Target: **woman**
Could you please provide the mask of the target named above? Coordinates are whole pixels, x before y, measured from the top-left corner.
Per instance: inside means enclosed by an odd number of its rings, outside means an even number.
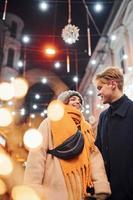
[[[83,106],[83,98],[78,92],[71,90],[63,92],[59,95],[58,100],[63,102],[65,111],[63,118],[57,121],[53,121],[48,118],[43,121],[40,126],[39,129],[43,136],[43,143],[42,147],[38,150],[30,152],[28,157],[26,171],[25,169],[24,184],[25,184],[35,189],[39,195],[41,200],[80,200],[87,199],[89,195],[93,195],[97,199],[106,199],[106,197],[110,195],[110,186],[108,181],[106,175],[102,158],[100,153],[94,144],[93,134],[89,123],[85,121],[81,111]]]

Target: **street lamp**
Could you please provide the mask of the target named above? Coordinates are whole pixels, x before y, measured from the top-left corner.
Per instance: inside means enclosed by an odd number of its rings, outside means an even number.
[[[51,46],[46,46],[48,47],[44,47],[44,51],[42,52],[46,53],[44,54],[50,57],[52,57],[56,55],[58,53],[64,52],[66,56],[67,74],[68,73],[70,73],[70,55],[74,55],[74,59],[75,65],[74,63],[75,67],[75,76],[73,80],[75,82],[76,86],[75,85],[77,91],[78,89],[78,54],[77,49],[67,49],[69,48],[57,50],[55,47]],[[56,63],[56,67],[58,68],[59,67],[59,63]],[[76,76],[76,80],[75,78]]]
[[[55,49],[51,48],[48,48],[45,50],[46,54],[51,55],[55,55],[56,53]]]
[[[55,47],[50,45],[51,46],[48,46],[44,47],[43,51],[45,55],[51,57],[55,56],[57,52]]]

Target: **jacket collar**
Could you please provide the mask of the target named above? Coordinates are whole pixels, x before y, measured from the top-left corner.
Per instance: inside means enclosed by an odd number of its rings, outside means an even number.
[[[116,114],[122,117],[125,117],[129,106],[129,100],[127,96],[125,95],[123,95],[120,99],[110,105],[109,109],[112,110],[112,114],[110,115],[114,116]]]

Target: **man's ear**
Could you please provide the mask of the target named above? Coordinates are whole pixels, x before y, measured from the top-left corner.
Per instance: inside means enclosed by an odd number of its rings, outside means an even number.
[[[117,82],[115,80],[111,80],[110,83],[111,86],[113,90],[117,87]]]

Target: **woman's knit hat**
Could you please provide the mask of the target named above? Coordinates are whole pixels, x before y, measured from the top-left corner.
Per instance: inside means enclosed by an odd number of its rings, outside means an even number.
[[[84,104],[84,102],[83,98],[80,93],[74,90],[67,90],[69,91],[65,91],[60,94],[57,99],[61,101],[66,104],[68,104],[69,98],[73,96],[78,96],[79,97],[81,101],[81,105],[83,106]]]

